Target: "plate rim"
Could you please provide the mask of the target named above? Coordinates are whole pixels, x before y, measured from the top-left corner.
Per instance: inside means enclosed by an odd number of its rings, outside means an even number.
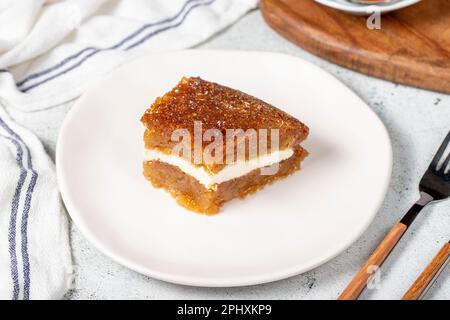
[[[239,50],[184,49],[186,50],[174,50],[151,52],[127,62],[91,83],[80,98],[76,101],[64,118],[60,128],[56,144],[55,161],[57,181],[63,203],[70,217],[87,241],[98,250],[114,261],[136,272],[153,278],[172,283],[191,286],[206,287],[237,287],[262,284],[289,278],[309,271],[332,260],[357,241],[370,225],[384,202],[392,176],[393,162],[393,153],[392,144],[388,130],[382,121],[375,112],[363,99],[340,80],[332,74],[313,63],[297,56],[283,53],[251,50],[249,51]],[[114,252],[96,238],[94,233],[90,231],[78,212],[66,184],[66,178],[62,170],[64,137],[70,122],[75,117],[76,111],[90,93],[95,91],[97,87],[101,87],[104,81],[112,77],[123,68],[127,68],[129,64],[147,60],[149,55],[186,54],[191,54],[197,52],[227,54],[248,54],[269,55],[298,60],[326,76],[332,78],[335,83],[354,96],[364,106],[366,111],[372,115],[373,121],[377,121],[384,134],[386,150],[388,159],[386,177],[378,203],[365,224],[354,237],[346,241],[344,245],[340,245],[338,250],[334,250],[334,254],[326,253],[318,256],[306,266],[297,266],[282,269],[272,272],[262,273],[256,276],[249,276],[233,278],[220,278],[183,276],[152,270]]]

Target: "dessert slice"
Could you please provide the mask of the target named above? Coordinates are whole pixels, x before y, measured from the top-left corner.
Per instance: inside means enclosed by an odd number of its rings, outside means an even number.
[[[239,91],[197,78],[182,78],[176,87],[162,97],[157,98],[151,107],[147,109],[141,120],[146,128],[144,135],[145,148],[144,175],[156,187],[160,187],[170,192],[179,204],[195,212],[210,214],[217,213],[225,202],[237,197],[242,198],[254,192],[277,179],[284,177],[299,169],[301,161],[307,156],[307,152],[299,144],[306,138],[309,130],[303,123],[282,111],[256,98]]]

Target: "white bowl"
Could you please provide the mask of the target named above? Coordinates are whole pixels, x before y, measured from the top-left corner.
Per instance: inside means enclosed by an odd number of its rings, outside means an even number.
[[[372,14],[376,11],[379,11],[381,13],[385,13],[407,7],[417,3],[422,0],[395,0],[389,3],[381,4],[368,4],[366,5],[354,3],[344,0],[314,0],[317,2],[326,6],[346,12],[351,14],[360,15],[368,15]]]

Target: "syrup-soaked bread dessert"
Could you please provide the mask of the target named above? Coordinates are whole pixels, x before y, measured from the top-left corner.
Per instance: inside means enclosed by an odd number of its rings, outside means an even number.
[[[254,192],[277,179],[287,176],[300,168],[300,162],[307,156],[307,152],[299,144],[308,136],[309,128],[290,115],[256,98],[237,90],[197,78],[193,77],[183,79],[172,90],[156,100],[140,119],[146,128],[144,135],[145,149],[144,176],[152,182],[153,186],[164,188],[183,206],[195,212],[210,214],[217,213],[225,202],[237,197],[242,198]]]

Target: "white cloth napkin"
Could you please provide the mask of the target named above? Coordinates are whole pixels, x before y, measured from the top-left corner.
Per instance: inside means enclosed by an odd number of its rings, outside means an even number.
[[[60,298],[70,286],[71,272],[72,268],[68,235],[68,224],[66,216],[62,214],[62,210],[53,162],[49,159],[40,142],[31,132],[18,126],[9,119],[5,112],[0,109],[0,228],[0,299],[30,299]]]
[[[180,49],[195,46],[231,24],[247,12],[257,6],[256,0],[57,0],[0,0],[0,218],[0,299],[58,299],[69,289],[72,270],[67,219],[63,212],[57,188],[54,166],[36,137],[29,131],[15,124],[5,112],[12,111],[30,112],[41,110],[34,121],[46,122],[45,110],[61,105],[78,97],[92,82],[121,64],[151,51]]]

